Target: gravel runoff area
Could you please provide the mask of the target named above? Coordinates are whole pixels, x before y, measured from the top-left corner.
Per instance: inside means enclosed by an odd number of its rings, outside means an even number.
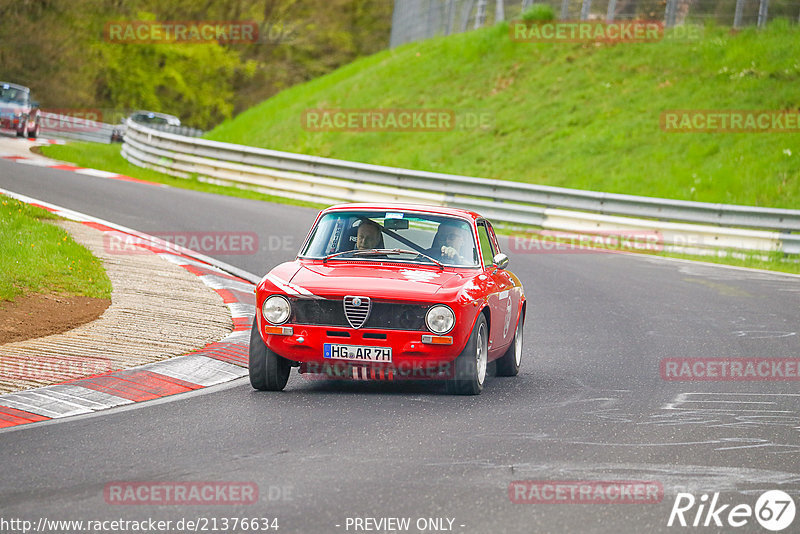
[[[58,221],[60,225],[103,262],[112,285],[112,303],[97,320],[60,334],[0,345],[0,394],[44,386],[163,360],[197,350],[228,335],[234,329],[230,311],[219,294],[203,283],[199,277],[148,250],[140,249],[135,253],[123,253],[105,245],[103,232],[83,224],[69,221]]]

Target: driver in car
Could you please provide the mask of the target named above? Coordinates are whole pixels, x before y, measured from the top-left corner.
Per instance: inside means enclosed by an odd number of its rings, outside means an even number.
[[[377,223],[369,220],[365,220],[359,225],[356,240],[356,246],[357,250],[368,250],[377,248],[379,244],[381,232],[380,227]]]

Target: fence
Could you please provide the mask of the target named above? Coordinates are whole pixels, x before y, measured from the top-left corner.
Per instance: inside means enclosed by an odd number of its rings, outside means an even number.
[[[659,231],[666,249],[694,253],[715,253],[720,249],[800,254],[800,232],[800,215],[800,210],[791,210],[693,202],[587,191],[403,169],[317,157],[179,136],[130,123],[121,154],[133,164],[181,177],[196,176],[203,180],[249,188],[278,196],[320,203],[359,201],[411,202],[465,208],[477,211],[498,222],[514,225],[529,225],[562,232],[601,233],[622,230]]]
[[[700,23],[713,20],[718,25],[737,27],[752,25],[762,26],[768,21],[779,17],[795,21],[800,20],[800,1],[795,0],[540,0],[536,2],[550,5],[558,18],[564,20],[646,20],[663,21],[666,26]],[[392,47],[441,35],[449,35],[494,24],[503,20],[516,20],[534,1],[527,0],[395,0],[390,41]]]

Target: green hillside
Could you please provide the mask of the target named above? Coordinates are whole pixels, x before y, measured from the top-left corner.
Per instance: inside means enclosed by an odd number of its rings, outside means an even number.
[[[795,110],[800,109],[800,28],[778,20],[763,30],[749,28],[735,34],[726,28],[705,28],[701,39],[666,38],[656,43],[528,43],[511,41],[507,25],[410,44],[364,58],[322,77],[284,91],[215,128],[207,138],[308,154],[403,167],[585,189],[694,200],[795,208],[800,207],[800,133],[678,133],[662,131],[659,122],[661,111],[680,109]],[[307,109],[423,108],[452,110],[458,121],[473,113],[491,121],[488,126],[424,132],[314,132],[303,129],[302,116]]]

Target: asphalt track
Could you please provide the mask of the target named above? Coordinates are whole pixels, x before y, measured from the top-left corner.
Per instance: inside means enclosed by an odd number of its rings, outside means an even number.
[[[0,433],[0,519],[145,520],[252,517],[277,518],[283,533],[356,532],[347,518],[409,517],[413,533],[418,518],[451,518],[453,532],[476,533],[531,532],[639,532],[704,531],[767,532],[751,518],[743,528],[666,527],[676,492],[720,493],[720,504],[754,504],[760,492],[779,489],[800,498],[800,391],[796,381],[663,381],[658,368],[662,358],[689,357],[789,358],[800,355],[800,278],[619,254],[521,254],[510,251],[510,268],[523,280],[529,300],[522,371],[517,378],[491,378],[480,397],[452,397],[436,383],[372,383],[306,380],[293,372],[284,393],[254,392],[245,379],[202,392],[54,423],[27,426]],[[0,160],[0,187],[146,232],[257,232],[261,248],[255,255],[210,255],[259,275],[278,263],[293,258],[315,214],[314,210],[94,177]],[[104,499],[104,486],[119,481],[238,481],[258,484],[261,499],[254,505],[138,506],[109,505]],[[509,498],[509,483],[520,480],[654,480],[664,485],[663,501],[655,504],[513,504]]]

